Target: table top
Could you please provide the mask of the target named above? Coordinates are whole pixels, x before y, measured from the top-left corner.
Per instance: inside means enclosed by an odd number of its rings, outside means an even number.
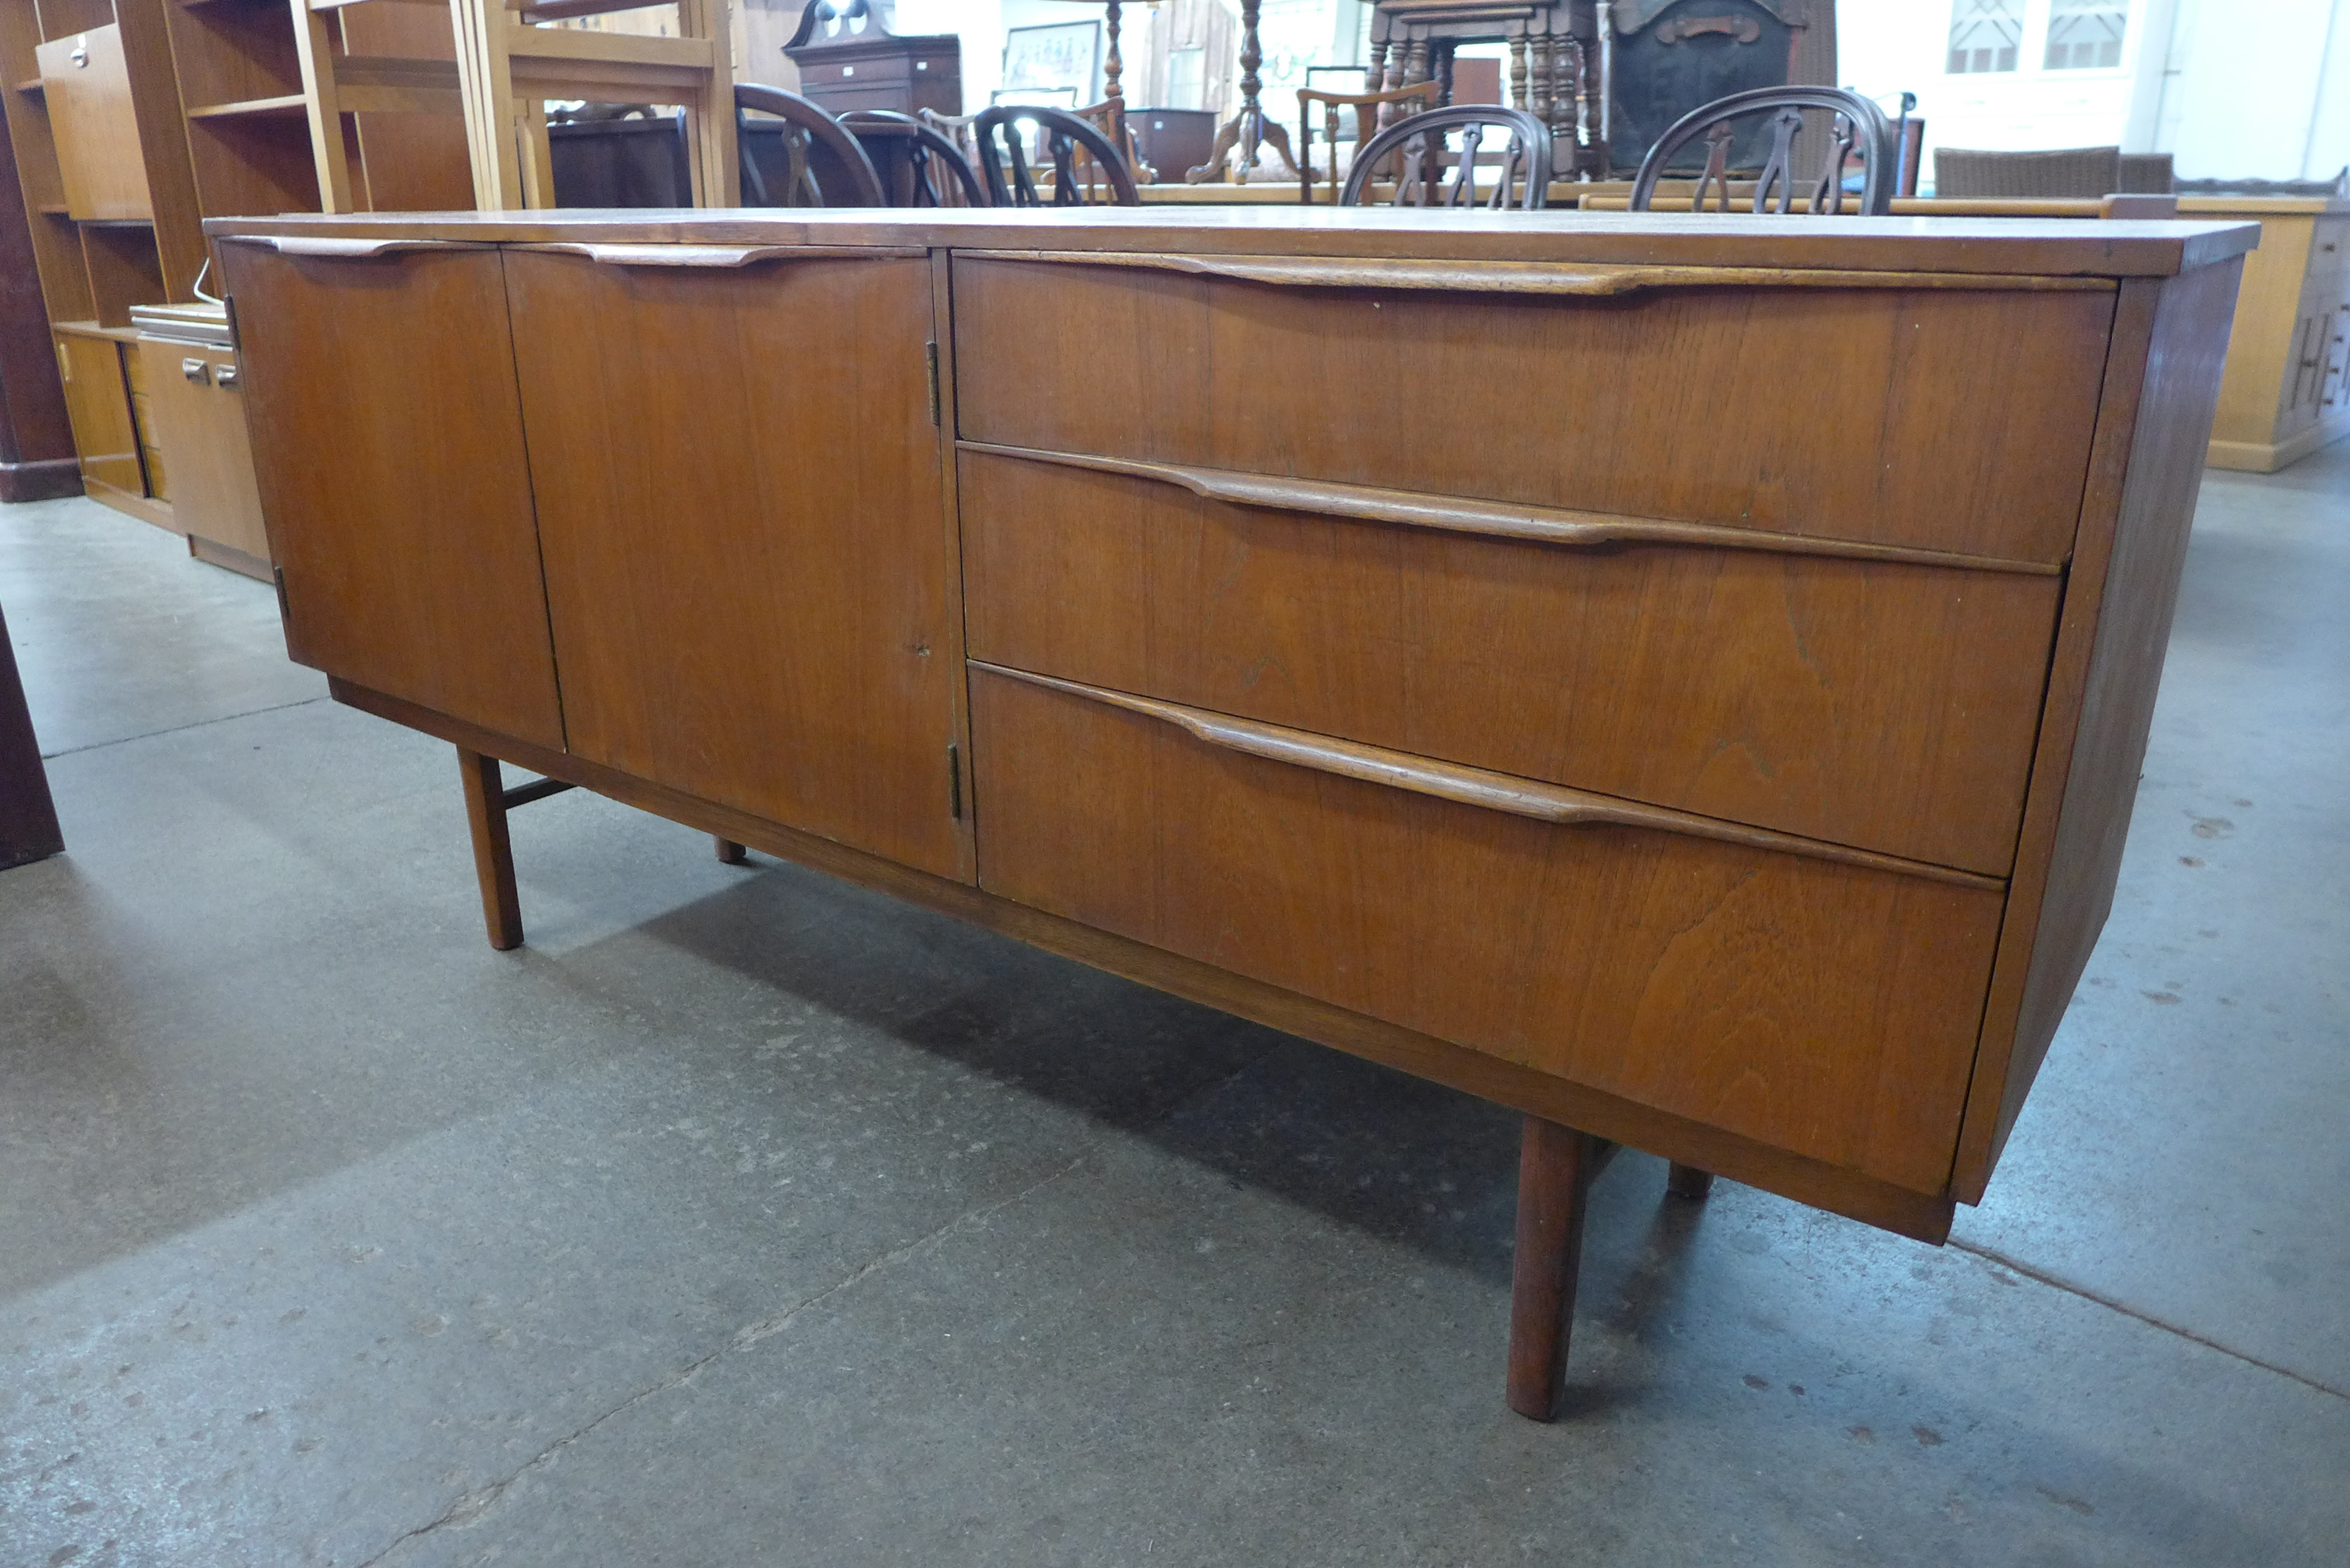
[[[1617,265],[1636,265],[2049,276],[2168,276],[2237,255],[2259,244],[2257,223],[1924,217],[1816,217],[1714,214],[1460,212],[1285,205],[1097,208],[1058,209],[571,209],[498,213],[296,214],[207,220],[209,236],[338,237],[382,244],[415,242],[665,244],[729,246],[906,247],[1269,256]]]

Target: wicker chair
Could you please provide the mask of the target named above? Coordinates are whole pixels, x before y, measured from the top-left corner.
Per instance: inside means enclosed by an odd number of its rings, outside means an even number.
[[[2122,158],[2117,145],[2022,151],[1999,151],[1941,147],[1935,151],[1935,195],[1944,198],[2005,199],[2096,198],[2122,190]]]

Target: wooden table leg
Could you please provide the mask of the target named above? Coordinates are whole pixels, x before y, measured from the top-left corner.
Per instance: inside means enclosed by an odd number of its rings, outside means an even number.
[[[1668,1189],[1674,1196],[1695,1201],[1708,1198],[1715,1179],[1712,1173],[1676,1162],[1669,1168]]]
[[[61,851],[64,844],[4,618],[0,617],[0,869],[34,861]]]
[[[489,942],[494,949],[506,951],[521,945],[524,939],[507,823],[507,805],[499,760],[459,747],[458,753]]]
[[[1589,1183],[1615,1148],[1605,1141],[1530,1115],[1523,1131],[1508,1363],[1508,1404],[1518,1414],[1541,1422],[1555,1418],[1563,1395]]]
[[[747,863],[748,850],[743,844],[712,834],[712,841],[716,857],[720,862],[730,865],[742,865]]]

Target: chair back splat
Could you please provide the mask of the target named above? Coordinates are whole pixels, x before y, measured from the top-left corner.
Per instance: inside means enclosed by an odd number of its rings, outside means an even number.
[[[840,117],[841,123],[863,146],[879,175],[888,206],[910,208],[981,207],[990,205],[983,186],[956,142],[942,132],[909,115],[890,110],[852,110]]]
[[[1359,147],[1338,198],[1339,205],[1367,205],[1384,166],[1395,163],[1393,205],[1536,210],[1545,207],[1552,173],[1553,140],[1548,127],[1528,112],[1492,105],[1466,105],[1427,110],[1395,121]],[[1494,162],[1481,162],[1487,130],[1505,130],[1507,138]],[[1476,174],[1484,167],[1493,168],[1497,176],[1491,195],[1480,200]],[[1461,140],[1457,152],[1447,144],[1455,130]]]
[[[1846,208],[1845,172],[1856,156],[1862,161],[1862,186],[1855,211],[1866,216],[1890,213],[1899,154],[1894,128],[1873,101],[1842,88],[1788,86],[1763,88],[1730,95],[1692,110],[1670,126],[1649,151],[1638,171],[1629,202],[1632,211],[1651,211],[1659,182],[1682,150],[1702,140],[1704,160],[1691,200],[1691,211],[1706,211],[1711,195],[1719,211],[1731,210],[1732,176],[1754,181],[1752,212],[1786,213],[1794,211],[1798,184],[1808,184],[1807,213],[1836,215]],[[1805,129],[1805,111],[1819,111],[1827,127],[1826,145],[1815,179],[1798,173],[1797,144]]]
[[[796,93],[764,85],[739,83],[733,87],[742,157],[743,205],[759,207],[880,207],[888,204],[878,171],[856,137],[824,109]],[[754,111],[773,116],[784,121],[777,149],[768,150],[762,145],[769,140],[753,129],[764,124],[747,118]]]
[[[1051,205],[1113,204],[1139,205],[1139,189],[1120,153],[1097,129],[1074,114],[1046,107],[996,105],[975,116],[970,124],[991,203],[997,206],[1035,206],[1048,204],[1031,169],[1026,127],[1035,127],[1052,171]]]

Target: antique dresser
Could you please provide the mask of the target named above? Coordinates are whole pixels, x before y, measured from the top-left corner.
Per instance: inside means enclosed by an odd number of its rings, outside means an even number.
[[[1584,1184],[1612,1142],[1669,1156],[1690,1191],[1714,1172],[1929,1241],[1981,1193],[2107,911],[2140,765],[2250,227],[2217,223],[1428,213],[1307,209],[296,217],[216,222],[290,649],[347,702],[454,742],[463,764],[494,942],[520,941],[504,810],[574,784],[1160,987],[1483,1096],[1527,1113],[1512,1403],[1547,1414],[1562,1366]],[[509,788],[500,760],[553,782]]]

